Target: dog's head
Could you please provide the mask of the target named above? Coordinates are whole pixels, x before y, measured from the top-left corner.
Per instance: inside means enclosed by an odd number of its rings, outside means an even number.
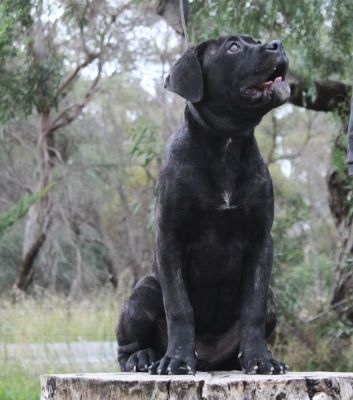
[[[213,111],[225,114],[234,113],[235,109],[239,109],[246,114],[255,114],[259,118],[271,109],[282,104],[288,99],[290,92],[289,86],[285,80],[285,76],[288,68],[288,59],[280,41],[276,40],[264,43],[246,35],[232,35],[204,42],[196,47],[188,49],[172,68],[169,75],[166,79],[165,85],[167,89],[176,93],[193,103],[207,104]]]

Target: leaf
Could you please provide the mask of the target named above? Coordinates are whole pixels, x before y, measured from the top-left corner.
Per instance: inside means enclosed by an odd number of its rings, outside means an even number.
[[[47,185],[44,189],[31,195],[22,197],[10,210],[4,213],[0,214],[0,236],[11,226],[18,220],[24,217],[27,213],[31,206],[44,197],[53,188],[55,184],[51,183],[51,184]]]

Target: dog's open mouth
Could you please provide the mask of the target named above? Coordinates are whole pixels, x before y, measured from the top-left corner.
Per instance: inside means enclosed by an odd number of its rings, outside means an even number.
[[[280,63],[273,68],[273,72],[272,73],[267,79],[267,80],[255,86],[260,89],[264,89],[270,87],[275,84],[281,82],[285,80],[286,69],[286,65],[284,63]]]
[[[246,98],[252,103],[258,103],[267,100],[275,99],[277,103],[278,102],[283,102],[287,100],[290,94],[290,89],[288,84],[285,80],[285,78],[287,67],[286,63],[278,63],[273,69],[272,73],[263,81],[253,86],[241,89],[241,95]]]

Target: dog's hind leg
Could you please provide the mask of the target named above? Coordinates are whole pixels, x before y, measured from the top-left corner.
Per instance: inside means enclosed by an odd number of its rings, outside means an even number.
[[[159,360],[160,356],[157,348],[153,347],[153,343],[157,340],[153,337],[156,332],[156,326],[158,318],[163,316],[164,312],[162,292],[159,283],[153,275],[148,275],[140,280],[137,284],[132,294],[123,305],[116,331],[116,335],[118,343],[118,361],[122,371],[146,371],[151,364]]]

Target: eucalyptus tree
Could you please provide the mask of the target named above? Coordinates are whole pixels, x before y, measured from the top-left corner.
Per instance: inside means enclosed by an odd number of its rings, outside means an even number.
[[[83,111],[96,93],[103,78],[133,66],[134,60],[133,56],[135,48],[126,40],[127,35],[131,36],[133,27],[144,21],[141,10],[137,12],[144,5],[138,4],[133,0],[121,0],[114,2],[107,0],[63,0],[5,0],[0,3],[0,121],[4,123],[14,117],[24,119],[29,116],[37,118],[36,147],[36,166],[32,176],[32,192],[42,192],[55,178],[55,167],[58,162],[65,162],[58,146],[58,136],[63,129],[79,119]],[[41,200],[30,207],[25,225],[22,253],[22,259],[13,288],[14,295],[20,291],[26,291],[30,284],[35,261],[46,241],[53,219],[53,209],[55,198],[51,192],[47,192]],[[79,86],[80,90],[75,90]]]

